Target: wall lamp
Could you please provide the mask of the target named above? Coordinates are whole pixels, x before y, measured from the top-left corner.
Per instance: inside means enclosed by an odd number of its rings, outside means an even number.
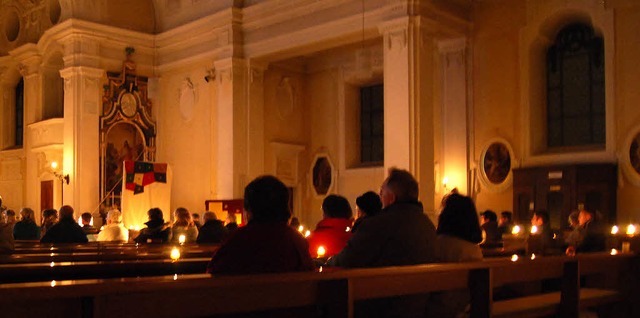
[[[52,161],[54,162],[51,162],[51,167],[53,171],[54,176],[58,179],[63,183],[65,183],[68,185],[70,181],[70,177],[69,174],[67,174],[65,175],[57,171],[58,164],[56,161]]]

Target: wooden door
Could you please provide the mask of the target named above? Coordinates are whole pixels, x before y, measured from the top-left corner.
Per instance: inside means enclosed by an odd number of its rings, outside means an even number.
[[[41,198],[40,197],[41,204],[40,211],[42,211],[46,209],[52,209],[53,207],[53,183],[52,179],[47,181],[41,181],[41,190],[40,188]]]

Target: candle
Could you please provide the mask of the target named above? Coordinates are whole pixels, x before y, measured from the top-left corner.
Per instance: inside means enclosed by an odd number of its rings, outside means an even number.
[[[298,227],[298,230],[301,234],[304,230],[304,227],[305,226],[301,225]]]
[[[535,253],[532,253],[531,256],[531,260],[534,260],[536,257]]]
[[[180,252],[178,248],[174,247],[171,251],[171,252],[170,256],[172,260],[176,261],[177,260],[180,258]]]
[[[538,227],[534,225],[531,227],[531,234],[536,234],[538,231]]]
[[[617,249],[614,248],[613,250],[612,248],[610,254],[613,255],[617,255],[618,253]]]
[[[306,231],[304,236],[307,237],[309,237],[311,233],[308,229],[307,231]]]
[[[511,261],[514,262],[518,260],[518,256],[517,254],[513,254],[511,258]]]
[[[319,246],[317,250],[317,257],[319,258],[324,257],[324,256],[326,252],[325,248],[323,246]]]
[[[181,245],[185,243],[186,239],[186,236],[184,235],[180,235],[179,238],[179,242]]]

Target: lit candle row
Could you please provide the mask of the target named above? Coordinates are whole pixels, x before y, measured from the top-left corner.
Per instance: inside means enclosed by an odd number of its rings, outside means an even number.
[[[636,227],[634,224],[630,224],[627,226],[626,233],[628,235],[635,235],[636,231]],[[619,227],[616,225],[614,225],[611,230],[611,234],[613,235],[617,235],[619,232]]]

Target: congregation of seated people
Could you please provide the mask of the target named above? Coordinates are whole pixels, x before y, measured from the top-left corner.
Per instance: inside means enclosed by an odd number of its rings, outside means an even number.
[[[145,243],[215,243],[221,245],[213,254],[205,271],[213,276],[314,271],[320,257],[323,266],[339,268],[367,268],[424,264],[441,262],[450,263],[479,261],[483,259],[482,244],[497,244],[513,225],[511,212],[502,212],[499,223],[496,213],[490,210],[482,212],[479,220],[474,201],[454,190],[444,197],[436,228],[419,201],[419,183],[407,170],[391,168],[378,193],[367,191],[355,200],[356,220],[349,202],[345,197],[334,194],[327,195],[322,204],[323,218],[308,238],[288,223],[291,218],[289,190],[277,177],[266,175],[254,179],[244,189],[244,206],[247,224],[238,228],[233,217],[228,217],[228,227],[211,212],[203,213],[203,224],[199,227],[200,215],[191,213],[181,206],[173,212],[173,222],[166,222],[162,210],[154,207],[147,212],[148,221],[136,237],[129,237],[129,232],[122,223],[122,213],[114,208],[107,213],[106,223],[100,230],[91,226],[89,213],[81,214],[82,226],[74,219],[74,208],[66,205],[57,210],[43,210],[40,228],[35,222],[32,209],[25,208],[20,211],[20,220],[16,222],[15,214],[4,210],[0,233],[0,250],[11,250],[15,240],[39,240],[44,243],[83,243],[88,241],[87,235],[97,234],[97,241],[111,241]],[[454,317],[463,313],[469,301],[469,294],[454,291],[439,294],[427,299],[418,295],[364,301],[355,306],[356,317],[413,317],[427,309],[429,316]],[[604,250],[604,234],[595,214],[582,209],[578,214],[578,222],[566,245],[566,254]],[[549,224],[549,214],[545,211],[534,211],[530,224],[537,227],[544,248],[561,246]],[[325,249],[320,256],[319,247]]]

